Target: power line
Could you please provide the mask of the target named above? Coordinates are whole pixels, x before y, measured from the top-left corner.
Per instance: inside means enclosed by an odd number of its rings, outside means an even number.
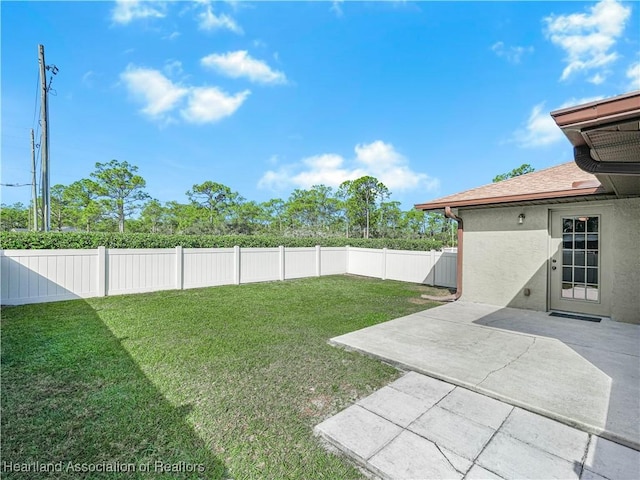
[[[40,172],[41,162],[40,143],[36,143],[35,148],[36,146],[36,161],[37,165],[36,170],[37,168],[37,173]],[[35,138],[40,138],[40,131],[39,133],[40,127],[40,122],[38,122],[37,127],[35,134]]]
[[[41,138],[39,137],[40,133],[40,121],[38,121],[35,127],[35,134],[36,138]]]
[[[36,178],[41,178],[41,160],[40,145],[38,142],[36,145]],[[36,138],[38,138],[37,135]]]
[[[35,96],[34,105],[34,111],[32,123],[32,127],[35,131],[36,119],[37,109],[39,96],[38,93],[38,89],[40,82],[39,75],[39,71],[36,80]]]

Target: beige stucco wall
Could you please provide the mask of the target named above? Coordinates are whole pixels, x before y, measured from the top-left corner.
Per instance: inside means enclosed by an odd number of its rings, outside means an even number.
[[[464,221],[463,256],[463,291],[462,300],[466,301],[537,310],[546,310],[547,300],[547,281],[546,264],[548,252],[548,215],[546,207],[534,206],[532,207],[512,207],[460,210],[459,215]],[[526,217],[522,225],[518,225],[518,215],[523,212]],[[529,288],[531,293],[529,297],[524,295],[524,288]]]
[[[640,198],[618,200],[614,204],[614,231],[612,237],[613,259],[613,279],[611,317],[616,320],[640,324]]]
[[[463,292],[462,300],[466,301],[545,311],[548,309],[548,294],[549,212],[553,205],[468,209],[460,209],[458,213],[464,222]],[[592,204],[605,206],[612,217],[613,232],[610,237],[612,258],[611,307],[610,315],[614,320],[640,324],[640,197]],[[526,218],[522,225],[518,225],[518,216],[522,212]],[[575,203],[576,208],[584,208],[587,202]],[[524,296],[525,287],[530,289],[530,296]],[[561,204],[562,210],[573,205]]]

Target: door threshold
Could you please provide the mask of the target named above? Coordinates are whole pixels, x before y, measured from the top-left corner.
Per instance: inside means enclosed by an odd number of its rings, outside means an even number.
[[[552,311],[554,312],[549,313],[549,316],[567,318],[586,321],[594,322],[596,323],[601,322],[602,318],[582,315],[570,313],[560,312]]]

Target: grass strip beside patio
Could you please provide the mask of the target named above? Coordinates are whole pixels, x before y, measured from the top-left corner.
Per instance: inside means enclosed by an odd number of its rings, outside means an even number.
[[[2,462],[25,464],[63,462],[64,470],[36,475],[45,478],[128,478],[341,479],[358,478],[361,474],[346,462],[326,452],[312,433],[313,425],[393,380],[399,374],[392,368],[365,356],[326,345],[329,338],[437,305],[419,299],[422,293],[438,294],[446,291],[405,283],[344,276],[113,297],[2,308]],[[91,472],[80,475],[68,467],[81,468],[96,465],[134,465],[129,473]],[[33,472],[12,473],[3,468],[2,478],[34,478]],[[158,462],[178,470],[158,475]],[[206,471],[184,471],[200,464]],[[150,465],[150,473],[141,472],[140,465]]]

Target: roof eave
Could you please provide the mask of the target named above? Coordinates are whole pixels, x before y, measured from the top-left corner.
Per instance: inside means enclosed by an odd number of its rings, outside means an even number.
[[[608,99],[595,101],[589,103],[557,110],[550,113],[558,127],[564,130],[569,129],[582,129],[620,121],[637,116],[640,105],[640,91],[636,91]]]
[[[438,201],[414,205],[414,208],[425,211],[434,210],[440,210],[446,207],[450,207],[454,208],[461,207],[468,207],[496,205],[511,203],[550,200],[561,198],[580,197],[608,193],[600,186],[596,187],[580,188],[575,189],[551,192],[546,192],[495,197],[489,197],[477,199],[446,201],[446,199]]]

